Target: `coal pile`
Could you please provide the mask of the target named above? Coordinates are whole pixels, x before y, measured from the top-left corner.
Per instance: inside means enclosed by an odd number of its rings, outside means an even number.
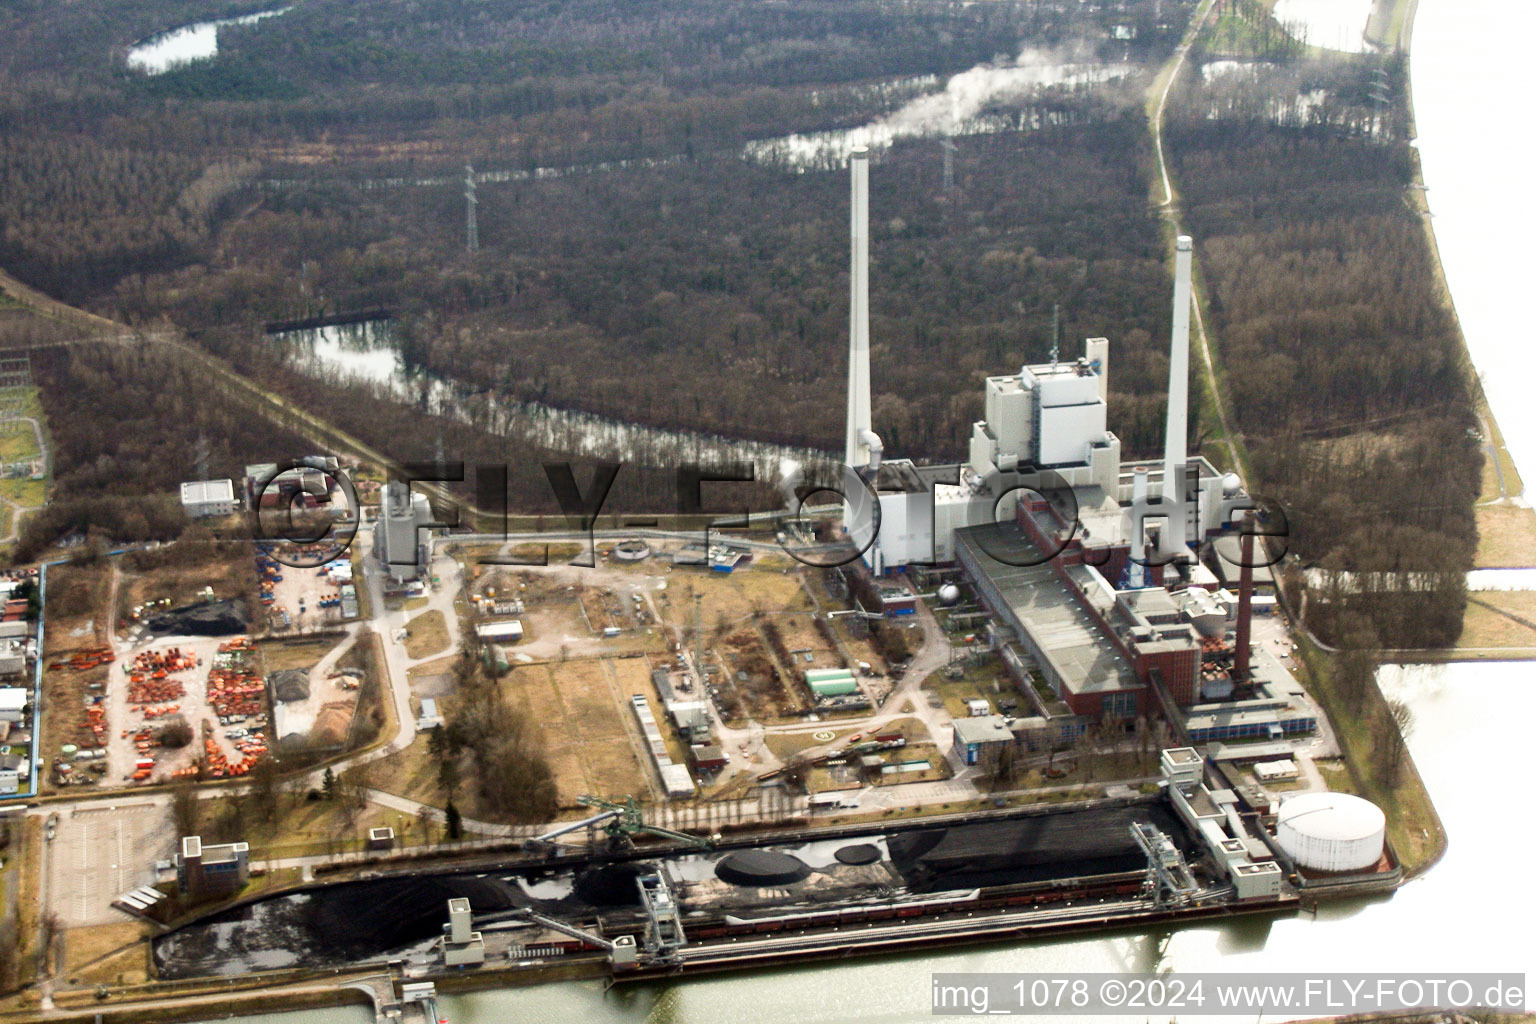
[[[480,914],[509,909],[519,905],[505,884],[498,879],[468,875],[424,876],[404,881],[396,879],[346,884],[326,892],[325,897],[308,903],[307,923],[319,949],[349,951],[346,960],[374,955],[439,935],[447,919],[447,900],[454,898],[469,898],[473,913]]]
[[[635,864],[611,864],[579,872],[574,881],[573,891],[578,898],[593,907],[611,907],[634,906],[640,904],[636,881],[640,870]]]
[[[840,863],[847,865],[865,865],[873,863],[880,859],[880,852],[877,846],[870,844],[854,844],[841,847],[834,852],[834,858]]]
[[[797,857],[768,850],[748,849],[735,852],[726,857],[716,865],[716,875],[719,879],[738,886],[771,887],[791,884],[801,881],[811,873],[809,867]]]
[[[161,635],[214,636],[238,635],[248,632],[248,621],[244,601],[232,599],[185,606],[165,611],[148,619],[145,625],[149,631]]]
[[[309,674],[306,670],[288,669],[274,672],[268,676],[268,684],[274,699],[283,702],[307,700],[310,694]]]
[[[1146,861],[1130,834],[1132,822],[1150,822],[1179,842],[1183,836],[1169,811],[1160,804],[1141,804],[1132,806],[1066,812],[903,833],[890,838],[888,845],[892,861],[913,891],[928,892],[1023,883],[1144,869]]]

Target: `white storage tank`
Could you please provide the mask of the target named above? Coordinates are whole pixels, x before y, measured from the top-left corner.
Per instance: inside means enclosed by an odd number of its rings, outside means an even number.
[[[1280,846],[1302,868],[1332,872],[1360,871],[1371,867],[1380,859],[1384,845],[1385,821],[1383,812],[1371,802],[1347,793],[1316,792],[1296,795],[1281,803],[1277,818],[1276,838]]]

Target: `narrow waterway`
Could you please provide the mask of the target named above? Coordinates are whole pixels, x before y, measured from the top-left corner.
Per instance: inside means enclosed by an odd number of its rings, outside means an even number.
[[[1381,685],[1415,711],[1410,747],[1451,839],[1442,863],[1389,898],[1333,905],[1318,914],[1161,933],[1003,946],[618,989],[604,994],[598,984],[553,985],[448,998],[441,1005],[452,1024],[540,1021],[801,1024],[915,1022],[929,1019],[929,974],[938,971],[1204,971],[1521,972],[1536,976],[1536,946],[1519,936],[1536,913],[1536,894],[1518,879],[1518,858],[1533,832],[1518,791],[1526,776],[1527,722],[1536,716],[1536,692],[1529,663],[1471,663],[1384,668]],[[1523,94],[1519,61],[1498,58],[1496,40],[1525,39],[1536,26],[1536,9],[1489,0],[1420,0],[1414,35],[1413,86],[1424,167],[1441,253],[1469,344],[1510,448],[1524,472],[1536,471],[1536,406],[1523,394],[1536,378],[1536,352],[1524,340],[1525,242],[1536,233],[1536,206],[1512,199],[1522,194],[1524,135],[1512,131],[1508,98]],[[254,1018],[260,1024],[363,1024],[370,1015],[351,1008]]]
[[[412,405],[432,414],[453,418],[491,434],[514,438],[554,451],[595,459],[615,459],[647,466],[672,467],[688,462],[715,463],[752,460],[760,480],[775,481],[788,476],[796,466],[813,464],[828,456],[813,449],[729,438],[704,432],[653,427],[533,402],[508,399],[408,366],[391,339],[388,321],[367,322],[288,331],[272,336],[272,343],[292,346],[296,369],[312,376],[368,386],[379,396]]]

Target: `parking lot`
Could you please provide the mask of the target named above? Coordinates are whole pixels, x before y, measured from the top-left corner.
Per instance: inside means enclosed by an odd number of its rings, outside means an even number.
[[[49,844],[51,903],[66,928],[121,922],[123,916],[110,905],[119,894],[156,881],[155,862],[171,858],[177,841],[165,809],[147,801],[83,807],[61,815],[55,839]]]

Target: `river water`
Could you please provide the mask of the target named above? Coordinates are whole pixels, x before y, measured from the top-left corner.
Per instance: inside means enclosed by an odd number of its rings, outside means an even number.
[[[1407,702],[1416,715],[1409,745],[1451,839],[1443,861],[1390,898],[1329,905],[1317,914],[1177,930],[991,947],[602,991],[595,982],[501,990],[443,999],[442,1006],[452,1024],[500,1024],[520,1021],[703,1024],[818,1024],[918,1022],[929,1018],[930,971],[1199,971],[1522,972],[1536,976],[1536,949],[1525,932],[1536,913],[1536,894],[1523,880],[1523,855],[1535,837],[1519,790],[1527,775],[1527,724],[1536,714],[1533,666],[1523,663],[1469,663],[1439,666],[1388,666],[1381,671],[1384,691]],[[1483,59],[1489,40],[1523,38],[1536,28],[1536,11],[1495,0],[1421,0],[1414,35],[1414,95],[1424,164],[1441,252],[1475,362],[1484,373],[1491,401],[1517,462],[1529,472],[1536,449],[1536,403],[1522,402],[1526,382],[1536,380],[1536,353],[1510,327],[1522,323],[1526,241],[1536,235],[1536,208],[1508,199],[1522,194],[1520,139],[1495,98],[1522,95],[1519,61]],[[252,1018],[258,1024],[365,1024],[370,1014],[351,1008]]]

